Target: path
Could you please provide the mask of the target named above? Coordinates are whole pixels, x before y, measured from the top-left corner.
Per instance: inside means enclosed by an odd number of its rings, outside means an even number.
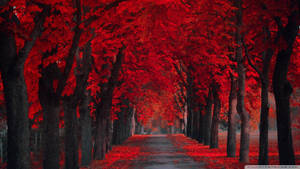
[[[184,152],[173,145],[166,135],[150,135],[142,139],[138,139],[125,143],[129,146],[137,146],[141,147],[140,151],[142,151],[142,155],[132,160],[130,168],[137,169],[193,169],[204,168],[204,164],[196,162],[190,157],[184,154]],[[111,168],[115,168],[112,165]]]

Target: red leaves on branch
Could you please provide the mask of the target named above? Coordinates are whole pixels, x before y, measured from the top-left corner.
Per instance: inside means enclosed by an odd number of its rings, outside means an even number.
[[[228,96],[230,88],[230,80],[229,75],[237,76],[235,69],[237,63],[229,58],[235,55],[233,48],[237,46],[233,32],[235,31],[234,22],[235,8],[231,1],[213,0],[192,0],[188,1],[182,0],[131,0],[123,1],[114,8],[105,8],[114,0],[87,0],[81,2],[82,7],[80,24],[81,34],[78,53],[82,59],[82,48],[87,42],[91,42],[93,62],[91,71],[89,75],[87,88],[93,98],[90,104],[91,112],[95,112],[95,106],[101,101],[99,95],[105,89],[105,85],[108,81],[119,50],[124,44],[124,57],[120,74],[118,78],[118,84],[114,91],[112,114],[115,119],[115,113],[120,112],[119,99],[123,94],[136,107],[139,120],[145,124],[158,113],[160,118],[168,124],[172,124],[177,117],[183,118],[174,100],[174,95],[179,92],[182,78],[186,80],[186,74],[183,70],[183,77],[179,76],[173,65],[180,63],[185,71],[190,67],[196,89],[196,102],[205,104],[205,97],[213,80],[220,84],[221,113],[228,112]],[[30,34],[35,23],[34,18],[43,9],[38,4],[51,5],[51,13],[46,19],[43,30],[25,63],[25,74],[30,106],[30,119],[41,110],[38,97],[38,82],[41,70],[51,64],[57,64],[61,71],[64,72],[67,56],[73,40],[75,26],[74,15],[76,11],[72,0],[58,0],[50,1],[38,0],[34,1],[20,0],[12,0],[6,7],[1,9],[1,13],[12,8],[20,23],[8,25],[10,29],[15,33],[18,51],[24,46],[24,41],[30,39]],[[263,2],[255,0],[256,1],[244,1],[243,8],[243,24],[242,31],[245,43],[248,47],[251,60],[260,68],[262,67],[262,53],[266,48],[275,46],[276,37],[279,28],[274,20],[274,16],[280,17],[283,27],[286,23],[292,1],[279,0],[275,2],[268,0]],[[257,82],[258,75],[245,60],[247,66],[246,99],[246,108],[250,113],[253,120],[253,126],[257,126],[259,103],[259,92],[260,88]],[[300,42],[298,37],[294,49],[289,72],[289,78],[295,88],[299,87]],[[76,63],[73,66],[62,95],[72,95],[76,84]],[[270,32],[270,39],[267,43],[264,38],[263,27],[268,27]],[[58,49],[56,53],[46,58],[42,58],[43,53],[51,51],[54,47]],[[3,103],[2,90],[4,90],[0,82],[0,104]],[[53,83],[53,89],[57,90],[58,82],[56,79]],[[292,99],[294,104],[299,103],[297,96]],[[0,23],[5,22],[0,16]]]

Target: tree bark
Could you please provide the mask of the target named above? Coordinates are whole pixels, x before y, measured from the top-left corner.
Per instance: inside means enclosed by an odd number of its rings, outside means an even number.
[[[278,53],[276,60],[275,68],[273,76],[273,87],[275,98],[276,106],[277,124],[278,140],[279,156],[280,164],[285,165],[295,165],[295,159],[293,147],[292,133],[291,129],[290,108],[290,104],[289,100],[293,89],[290,83],[287,79],[288,67],[290,59],[293,49],[293,44],[297,35],[299,28],[299,9],[292,12],[290,16],[288,17],[288,21],[287,25],[283,28],[282,33],[283,38],[286,42],[286,48],[281,49]]]
[[[198,133],[198,119],[199,119],[198,117],[199,115],[197,111],[195,110],[193,111],[192,112],[192,130],[191,134],[192,132],[191,138],[196,139],[197,139]]]
[[[7,150],[8,164],[7,169],[30,169],[29,140],[29,130],[28,107],[27,93],[25,81],[23,73],[23,66],[19,67],[12,67],[6,71],[2,71],[2,76],[4,89],[5,103],[6,101],[7,121],[8,131],[7,136],[8,140],[7,141],[8,145]],[[8,52],[4,54],[9,54]]]
[[[54,64],[50,64],[49,66],[42,70],[42,75],[39,81],[39,97],[40,103],[42,107],[43,113],[43,128],[44,132],[43,141],[44,148],[43,155],[44,159],[43,164],[43,169],[59,169],[59,154],[60,150],[59,133],[59,119],[60,105],[57,94],[55,92],[53,86],[53,82],[58,76],[58,67]]]
[[[189,137],[193,137],[193,131],[194,113],[193,114],[194,110],[193,95],[193,81],[192,76],[190,70],[191,72],[191,66],[188,67],[187,76],[187,88],[186,86],[187,94],[187,136]]]
[[[86,88],[88,84],[88,80],[89,74],[91,70],[92,60],[92,56],[91,41],[90,41],[84,46],[83,51],[83,56],[81,60],[78,56],[77,59],[77,66],[78,64],[76,71],[76,86],[73,99],[74,99],[76,105],[79,104],[80,117],[81,123],[81,143],[82,147],[81,156],[81,165],[86,166],[90,164],[92,159],[92,120],[90,115],[89,104],[90,100],[89,96],[89,92],[86,89]]]
[[[81,101],[80,100],[79,107],[80,114],[81,130],[81,166],[87,166],[91,163],[92,159],[92,120],[90,115],[89,104],[89,95],[87,91],[85,91]]]
[[[221,106],[220,104],[219,91],[220,85],[216,83],[213,86],[213,92],[212,90],[213,95],[214,109],[213,113],[213,117],[211,127],[211,133],[210,148],[218,148],[218,138],[219,120],[219,115]]]
[[[211,135],[211,130],[212,114],[212,93],[211,89],[209,89],[208,96],[206,100],[207,104],[206,105],[206,113],[204,118],[205,120],[205,125],[204,129],[205,127],[204,136],[204,145],[210,145]]]
[[[236,106],[236,101],[237,103],[236,96],[236,89],[237,91],[236,81],[233,75],[231,74],[230,73],[231,85],[231,86],[229,98],[229,102],[228,121],[228,125],[227,144],[227,156],[230,157],[235,157],[236,155],[236,126],[237,122],[236,115],[237,117]]]
[[[6,105],[8,133],[7,134],[8,143],[7,150],[8,163],[7,168],[10,169],[30,169],[29,131],[28,108],[27,92],[26,87],[23,70],[24,68],[23,64],[21,65],[14,65],[13,62],[17,57],[16,48],[16,42],[13,34],[8,32],[4,32],[0,31],[0,69],[1,71],[4,89],[4,96]]]
[[[138,117],[136,116],[138,116],[136,112],[134,115],[135,121],[135,130],[134,134],[142,134],[142,126],[141,125],[138,121]]]
[[[113,68],[111,72],[111,76],[106,87],[103,91],[101,98],[102,101],[100,103],[97,107],[96,114],[96,125],[97,123],[96,130],[94,158],[98,160],[100,160],[104,158],[104,156],[103,152],[106,153],[108,149],[112,148],[111,147],[113,131],[113,124],[111,118],[111,112],[113,93],[115,87],[117,82],[119,73],[122,65],[122,61],[124,56],[123,51],[125,49],[125,45],[124,47],[120,48],[116,58],[117,58],[115,63],[113,64]],[[102,136],[103,134],[104,132],[104,136]]]
[[[97,115],[96,120],[96,130],[95,137],[94,154],[94,159],[99,160],[100,160],[104,159],[106,150],[105,144],[106,128],[106,120],[104,116],[105,115]]]
[[[268,78],[270,64],[273,53],[272,49],[268,48],[263,57],[263,67],[261,81],[261,109],[260,124],[260,128],[259,147],[259,164],[262,165],[267,165],[268,163],[268,134],[269,122],[268,124],[269,108],[268,92],[269,84],[269,76]]]
[[[248,112],[246,112],[244,103],[245,93],[245,69],[243,64],[242,63],[238,63],[238,76],[239,74],[238,80],[238,84],[237,103],[237,110],[241,117],[241,138],[240,145],[240,161],[243,162],[249,162],[249,154],[250,134],[250,116]]]
[[[239,160],[242,162],[249,162],[249,155],[250,133],[250,116],[248,112],[246,112],[245,107],[244,98],[245,100],[245,79],[246,69],[244,64],[244,60],[245,60],[242,53],[242,37],[241,33],[242,25],[242,0],[238,0],[234,2],[236,7],[237,7],[236,14],[236,41],[237,45],[236,50],[237,70],[238,76],[237,83],[238,87],[237,96],[237,111],[241,117],[241,125],[240,152],[240,156]]]
[[[202,106],[200,103],[199,107],[199,111],[198,114],[199,112],[198,118],[199,116],[198,121],[198,130],[197,139],[199,143],[203,143],[203,128],[204,126],[203,121],[204,123],[202,111]]]
[[[66,96],[64,99],[64,114],[65,126],[64,130],[65,136],[64,134],[65,144],[65,169],[79,169],[78,160],[78,149],[77,126],[77,119],[76,110],[77,104],[73,102],[73,96]]]

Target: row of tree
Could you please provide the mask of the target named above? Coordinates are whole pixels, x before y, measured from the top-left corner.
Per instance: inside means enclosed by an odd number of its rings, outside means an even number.
[[[262,1],[228,0],[224,1],[214,0],[104,0],[55,0],[51,1],[35,0],[7,0],[1,2],[0,61],[1,80],[0,89],[5,96],[0,98],[1,104],[5,104],[8,130],[8,168],[30,168],[29,142],[29,133],[31,128],[43,128],[43,169],[58,169],[60,152],[59,128],[65,128],[65,168],[78,168],[78,154],[79,144],[77,131],[81,129],[82,164],[87,165],[91,162],[92,142],[94,142],[93,153],[94,159],[103,159],[106,152],[111,149],[112,143],[120,143],[130,135],[130,120],[133,115],[144,126],[159,113],[166,125],[183,124],[187,115],[186,134],[214,147],[218,146],[217,135],[220,116],[229,110],[228,117],[228,156],[235,156],[235,133],[238,120],[236,114],[241,116],[241,146],[240,161],[248,162],[250,124],[255,123],[255,118],[261,114],[260,133],[260,164],[267,164],[267,134],[269,105],[268,94],[272,90],[268,83],[273,84],[273,91],[275,95],[280,159],[281,164],[294,164],[290,120],[289,99],[292,89],[288,79],[292,80],[293,87],[298,87],[299,71],[287,68],[299,65],[299,38],[298,34],[299,24],[299,2],[295,0]],[[261,113],[257,109],[258,97],[257,90],[261,90]]]
[[[220,122],[224,116],[227,121],[227,157],[235,157],[236,147],[236,138],[237,126],[240,125],[240,162],[249,162],[249,150],[251,126],[256,117],[260,116],[259,125],[259,164],[268,164],[268,137],[270,101],[269,92],[274,94],[276,105],[276,114],[278,137],[278,144],[280,164],[295,164],[291,123],[290,98],[293,90],[291,82],[297,91],[300,83],[296,80],[300,73],[289,67],[299,66],[299,2],[293,1],[263,2],[259,1],[255,2],[237,0],[225,2],[215,2],[207,5],[210,9],[199,11],[195,14],[203,17],[192,24],[193,28],[188,27],[185,31],[200,29],[201,34],[207,42],[197,49],[201,57],[189,56],[195,52],[191,44],[184,47],[187,53],[180,53],[175,67],[181,79],[180,85],[185,89],[177,98],[186,100],[187,112],[187,128],[186,135],[195,139],[211,148],[218,148],[218,131]],[[199,41],[195,42],[191,37],[186,37],[189,43],[202,45]],[[259,109],[260,105],[260,113],[253,109]],[[225,6],[219,10],[221,4]],[[207,18],[212,19],[207,22]],[[194,26],[198,24],[202,27]],[[215,15],[219,16],[216,20]]]

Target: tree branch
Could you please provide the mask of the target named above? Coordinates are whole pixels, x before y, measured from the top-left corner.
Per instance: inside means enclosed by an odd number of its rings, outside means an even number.
[[[188,85],[188,83],[187,85],[186,80],[183,75],[181,70],[179,69],[178,65],[174,63],[175,64],[173,64],[177,72],[178,73],[183,84],[187,89]]]
[[[57,89],[57,95],[60,97],[65,87],[74,62],[74,57],[78,49],[79,42],[82,32],[83,31],[79,28],[81,17],[81,5],[80,0],[74,0],[75,2],[75,6],[77,9],[76,14],[75,12],[76,25],[74,30],[74,34],[71,47],[69,50],[68,56],[66,60],[66,65],[62,76],[59,81]]]
[[[85,23],[83,24],[87,26],[93,23],[95,21],[100,18],[102,13],[113,8],[118,6],[121,2],[128,1],[126,0],[115,0],[115,1],[105,6],[103,10],[101,11],[99,15],[94,15],[85,20],[84,20],[80,23]]]
[[[29,40],[26,40],[24,44],[24,47],[19,51],[18,56],[15,62],[16,65],[23,65],[25,62],[27,58],[37,39],[41,34],[43,30],[43,25],[46,19],[46,17],[50,15],[50,6],[46,5],[43,8],[42,12],[39,13],[38,16],[35,17],[35,24],[32,32],[31,32]]]
[[[258,68],[258,67],[255,66],[252,62],[250,58],[247,45],[245,43],[243,38],[241,38],[241,40],[245,50],[245,54],[249,64],[255,71],[259,74],[260,78],[263,78],[263,74],[262,73]]]

